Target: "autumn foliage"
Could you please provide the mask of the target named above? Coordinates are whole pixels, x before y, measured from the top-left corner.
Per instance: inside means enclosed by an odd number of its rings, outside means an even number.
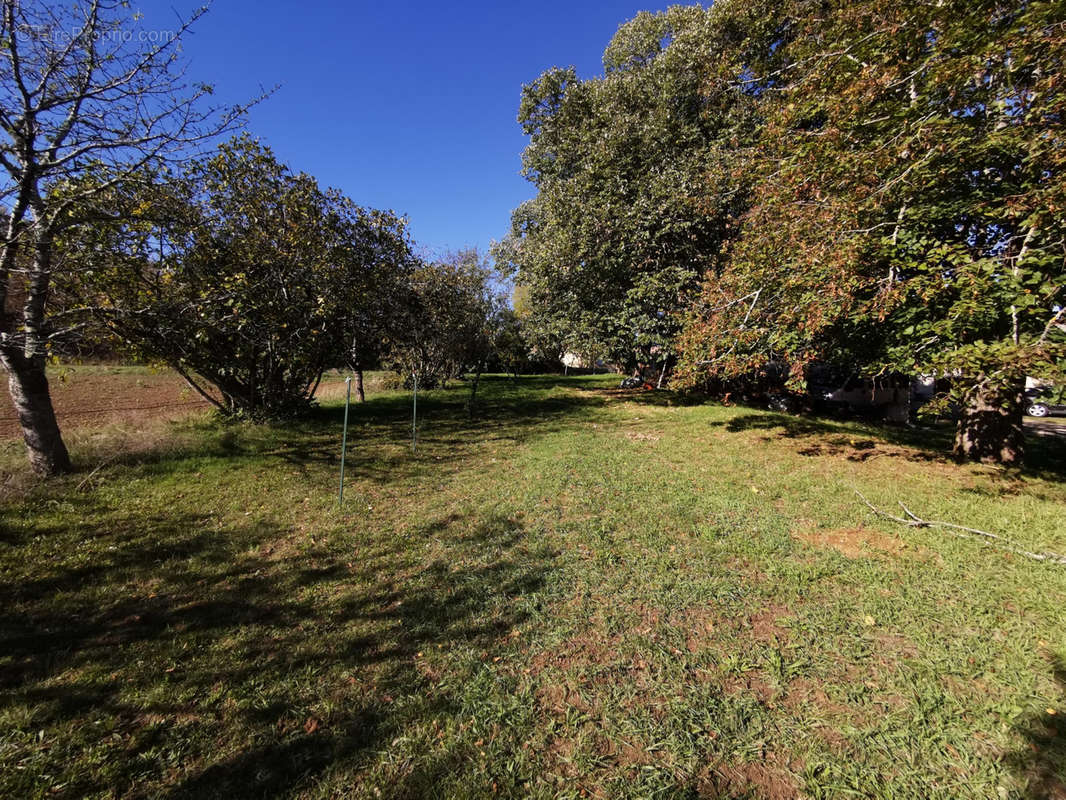
[[[539,306],[581,322],[592,308],[614,323],[615,349],[641,346],[639,320],[652,320],[678,357],[675,387],[722,387],[772,368],[801,390],[814,364],[837,365],[866,378],[924,374],[937,376],[945,390],[934,410],[961,409],[956,451],[962,457],[1011,462],[1021,459],[1021,392],[1026,377],[1062,378],[1066,339],[1063,334],[1064,218],[1063,61],[1066,50],[1066,6],[1051,2],[819,2],[765,0],[757,3],[721,2],[707,10],[688,8],[641,16],[621,28],[605,55],[605,76],[585,82],[554,72],[527,88],[523,111],[532,138],[527,157],[540,193],[514,233],[520,279],[542,295]],[[610,113],[618,96],[642,102],[640,118]],[[620,279],[627,298],[648,298],[636,317],[617,299]],[[558,207],[582,210],[577,225],[557,215]],[[630,150],[601,158],[614,141],[629,142]],[[669,205],[660,200],[663,175],[669,175]],[[691,268],[699,272],[696,282],[675,279]]]

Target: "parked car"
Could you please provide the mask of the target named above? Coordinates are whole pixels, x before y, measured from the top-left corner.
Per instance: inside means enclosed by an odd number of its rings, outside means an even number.
[[[1066,415],[1066,405],[1059,404],[1050,402],[1042,396],[1043,391],[1039,389],[1033,389],[1026,392],[1026,398],[1025,413],[1029,416],[1041,418],[1053,415]]]

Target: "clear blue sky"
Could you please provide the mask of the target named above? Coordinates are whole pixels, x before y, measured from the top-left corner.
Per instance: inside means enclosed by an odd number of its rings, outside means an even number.
[[[262,88],[280,84],[278,91],[251,113],[249,130],[271,146],[282,161],[344,191],[358,204],[391,209],[409,215],[415,241],[436,251],[474,245],[484,248],[507,232],[510,210],[535,192],[519,174],[524,138],[516,121],[520,88],[551,66],[575,65],[582,78],[600,74],[602,52],[620,24],[641,10],[661,7],[637,0],[591,3],[544,0],[540,2],[352,2],[313,0],[216,0],[184,46],[192,78],[215,84],[217,97],[226,102],[247,100]],[[178,0],[136,0],[130,5],[144,14],[141,24],[148,30],[173,28],[175,10],[185,14],[195,6]]]

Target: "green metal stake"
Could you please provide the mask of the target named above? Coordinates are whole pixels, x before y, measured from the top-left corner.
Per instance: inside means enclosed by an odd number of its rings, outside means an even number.
[[[351,377],[347,377],[345,381],[346,385],[346,398],[344,414],[344,421],[342,439],[342,446],[340,470],[339,499],[338,498],[339,505],[343,505],[344,483],[344,474],[347,432],[351,390]]]
[[[413,403],[412,426],[412,450],[414,453],[416,449],[417,429],[417,373],[412,373],[413,381]]]

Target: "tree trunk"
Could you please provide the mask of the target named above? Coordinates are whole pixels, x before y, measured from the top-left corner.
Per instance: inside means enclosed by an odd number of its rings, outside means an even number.
[[[990,386],[982,384],[970,392],[966,398],[967,402],[957,425],[954,452],[957,459],[1019,466],[1022,462],[1024,447],[1023,413],[1024,407],[1024,385],[1000,386]]]
[[[44,326],[45,305],[51,278],[52,237],[49,230],[37,231],[33,244],[33,263],[28,275],[26,297],[24,301],[20,335],[13,335],[17,323],[11,312],[3,313],[3,344],[0,348],[0,361],[8,374],[10,395],[21,426],[31,468],[38,475],[48,477],[70,471],[71,465],[69,454],[62,439],[51,400],[46,373]],[[5,245],[1,264],[3,304],[7,303],[7,280],[17,252],[17,242],[10,240],[13,224],[9,229],[9,239]],[[35,208],[36,218],[40,220],[43,209]]]
[[[360,369],[355,369],[355,379],[356,377],[355,386],[359,404],[365,402],[364,379],[363,371]]]
[[[669,359],[664,359],[661,372],[658,380],[656,388],[661,390],[667,369]]]
[[[474,379],[471,385],[471,392],[468,403],[468,415],[473,418],[474,410],[474,404],[483,367],[483,363],[478,363]]]
[[[8,373],[10,394],[21,425],[31,467],[36,474],[47,477],[67,472],[71,469],[69,454],[61,436],[51,400],[43,356],[27,358],[23,353],[6,349],[0,355],[0,359]]]

